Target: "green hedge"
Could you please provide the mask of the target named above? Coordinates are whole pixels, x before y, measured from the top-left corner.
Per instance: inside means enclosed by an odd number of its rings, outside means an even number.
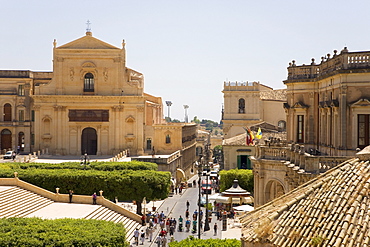
[[[182,247],[186,246],[187,247],[240,247],[241,245],[241,241],[236,239],[197,239],[192,236],[188,238],[178,242],[176,241],[169,243],[169,247]]]
[[[90,165],[86,166],[80,164],[80,162],[67,162],[55,164],[49,163],[4,163],[0,164],[0,168],[9,169],[66,169],[89,170],[113,171],[116,170],[149,170],[158,171],[158,165],[154,163],[147,162],[133,161],[128,162],[90,162]]]
[[[254,183],[253,172],[252,170],[240,169],[234,169],[230,170],[222,170],[220,173],[220,190],[223,191],[230,188],[233,184],[233,180],[237,179],[240,186],[241,187],[249,192],[253,193],[254,191]]]
[[[163,172],[148,170],[133,171],[129,170],[108,171],[90,170],[62,169],[0,169],[0,177],[14,177],[14,171],[18,172],[18,176],[20,179],[53,192],[55,192],[55,188],[60,188],[60,193],[66,193],[72,189],[76,194],[85,195],[90,195],[95,192],[99,195],[98,191],[104,190],[104,197],[111,200],[117,197],[120,201],[131,200],[141,201],[145,196],[147,200],[162,199],[167,197],[169,193],[171,174],[168,172]]]
[[[45,220],[37,218],[10,218],[6,219],[0,219],[0,246],[17,247],[59,246],[121,246],[126,247],[130,245],[125,239],[125,230],[122,224],[117,224],[107,221],[76,219],[67,219]]]

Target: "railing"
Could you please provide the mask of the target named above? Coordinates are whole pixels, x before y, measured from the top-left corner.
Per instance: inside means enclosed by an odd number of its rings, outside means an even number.
[[[60,194],[57,190],[57,193],[54,193],[34,185],[21,180],[17,177],[13,178],[0,178],[0,185],[15,186],[28,190],[42,196],[50,199],[56,202],[60,202],[69,203],[69,194]],[[101,196],[98,196],[97,203],[117,212],[137,222],[141,222],[141,217],[138,215],[108,200],[103,197],[101,191]],[[79,195],[73,195],[73,201],[76,203],[87,204],[91,204],[91,196]]]
[[[317,156],[309,154],[304,151],[304,146],[296,144],[294,145],[290,144],[286,146],[257,146],[256,155],[256,159],[279,160],[284,160],[289,162],[294,165],[293,167],[297,167],[301,170],[303,170],[308,173],[312,173],[315,174],[324,172],[353,157],[343,156]]]
[[[310,65],[306,65],[296,66],[295,61],[292,62],[288,68],[288,80],[303,79],[310,79],[325,75],[334,71],[345,69],[370,68],[370,52],[354,52],[350,53],[345,48],[338,56],[335,51],[332,59],[329,54],[325,57],[320,58],[322,59],[320,64],[315,64],[314,59],[312,59],[312,63]]]

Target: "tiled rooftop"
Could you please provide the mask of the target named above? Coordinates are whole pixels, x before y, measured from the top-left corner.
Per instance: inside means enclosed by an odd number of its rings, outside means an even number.
[[[240,219],[243,225],[242,234],[242,240],[248,244],[246,246],[277,246],[287,247],[320,246],[370,246],[370,163],[364,154],[343,163],[286,194],[262,206],[251,212],[244,214]]]

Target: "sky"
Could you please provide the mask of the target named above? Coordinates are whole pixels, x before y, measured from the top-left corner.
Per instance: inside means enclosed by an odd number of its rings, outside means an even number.
[[[53,40],[56,39],[58,47],[85,35],[87,19],[92,23],[90,27],[94,37],[120,48],[123,38],[126,43],[126,66],[144,74],[144,92],[162,97],[163,102],[171,100],[170,117],[181,121],[185,119],[184,105],[188,105],[188,118],[208,119],[220,122],[223,99],[223,85],[225,81],[256,81],[276,89],[286,88],[283,82],[287,76],[287,65],[294,59],[298,65],[311,63],[311,58],[315,58],[318,64],[321,57],[336,50],[340,51],[346,46],[350,51],[359,51],[370,50],[370,1],[316,0],[307,1],[287,0],[282,1],[270,0],[260,1],[238,0],[123,0],[107,1],[65,0],[61,1],[41,0],[0,0],[0,70],[13,70],[52,71],[52,54]],[[164,117],[168,115],[168,107],[164,105]]]

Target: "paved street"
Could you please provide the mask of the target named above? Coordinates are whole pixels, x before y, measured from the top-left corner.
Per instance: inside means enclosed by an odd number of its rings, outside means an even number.
[[[190,217],[188,218],[192,218],[193,213],[196,209],[198,210],[197,202],[198,200],[198,187],[192,187],[185,190],[182,195],[176,194],[172,197],[167,198],[158,209],[158,212],[164,211],[165,215],[169,217],[176,218],[177,224],[176,230],[174,234],[174,239],[178,241],[185,239],[190,236],[198,237],[198,233],[191,233],[191,229],[188,233],[185,228],[185,219],[186,203],[187,199],[190,203],[189,209]],[[222,227],[222,222],[217,220],[215,215],[212,215],[212,219],[210,225],[210,231],[204,232],[202,230],[201,237],[202,239],[217,238],[222,238],[222,234],[227,233],[221,231]],[[178,219],[180,215],[184,218],[184,231],[180,232],[178,230]],[[229,238],[240,238],[240,230],[228,231]],[[149,240],[145,239],[144,245],[138,245],[141,246],[152,246],[154,247],[158,245],[153,242],[149,242]],[[215,222],[217,222],[218,228],[217,236],[214,235],[213,227]],[[159,225],[153,236],[154,241],[159,232]],[[191,181],[195,179],[197,180],[198,176],[195,176],[189,180]],[[167,234],[168,243],[170,238],[169,234]],[[205,218],[203,215],[203,222]],[[233,233],[235,237],[231,236]],[[204,208],[201,209],[204,211]]]

